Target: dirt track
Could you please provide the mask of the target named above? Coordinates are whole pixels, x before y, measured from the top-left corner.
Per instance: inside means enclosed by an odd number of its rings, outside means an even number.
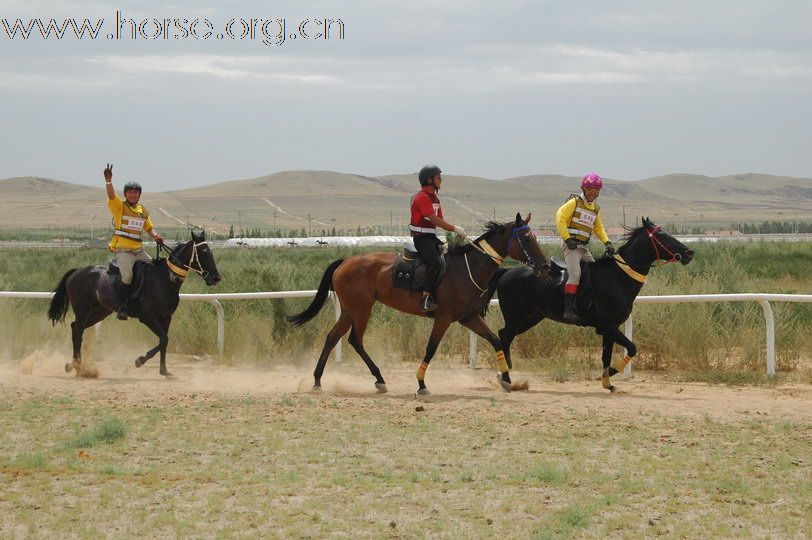
[[[419,400],[446,404],[451,407],[456,401],[464,406],[466,400],[495,399],[516,404],[518,408],[551,412],[573,409],[597,409],[620,416],[639,410],[667,416],[709,417],[724,421],[744,420],[751,416],[771,417],[776,420],[812,421],[812,386],[799,384],[770,387],[734,387],[701,383],[667,382],[650,374],[640,373],[628,381],[617,375],[612,382],[629,394],[613,395],[601,388],[599,381],[554,382],[520,372],[514,372],[514,380],[529,380],[530,390],[506,394],[497,389],[492,371],[485,369],[471,370],[463,366],[451,368],[432,365],[427,376],[427,382],[433,394]],[[100,376],[94,379],[81,379],[64,372],[65,356],[39,353],[19,362],[0,362],[0,383],[7,391],[16,390],[26,393],[69,394],[79,397],[113,396],[124,401],[136,401],[146,396],[157,399],[204,393],[228,396],[277,396],[310,391],[312,380],[310,369],[279,367],[259,370],[216,366],[209,362],[169,356],[168,365],[176,378],[167,381],[157,373],[157,363],[154,359],[139,370],[129,363],[108,361],[99,366]],[[343,395],[377,395],[368,372],[360,362],[351,361],[339,366],[329,364],[323,380],[324,393]],[[413,398],[416,385],[413,367],[405,363],[396,370],[384,370],[389,392],[380,398]]]

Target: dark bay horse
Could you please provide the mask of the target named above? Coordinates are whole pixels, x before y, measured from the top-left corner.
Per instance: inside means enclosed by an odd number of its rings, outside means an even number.
[[[580,318],[579,325],[594,327],[597,334],[602,336],[603,387],[613,392],[617,389],[611,383],[610,377],[621,371],[636,354],[636,346],[617,327],[631,315],[634,300],[642,288],[650,269],[656,261],[690,263],[695,253],[648,219],[644,218],[641,227],[628,231],[626,241],[614,257],[606,256],[586,265],[582,274],[577,303]],[[506,325],[498,332],[511,369],[510,346],[514,338],[546,318],[566,324],[561,316],[564,308],[563,282],[567,280],[556,276],[539,276],[521,267],[503,272],[498,276],[497,289],[500,307]],[[626,348],[628,354],[617,367],[611,366],[612,349],[616,342]]]
[[[425,372],[444,334],[453,322],[458,322],[488,341],[495,348],[503,388],[508,391],[511,387],[508,367],[498,338],[488,327],[482,315],[493,292],[488,285],[505,256],[509,256],[532,267],[527,269],[530,273],[542,269],[547,270],[546,259],[528,225],[531,215],[524,219],[517,213],[515,221],[502,224],[490,222],[484,234],[466,245],[449,248],[446,274],[435,290],[435,298],[439,307],[433,312],[434,322],[424,357],[417,374],[420,395],[429,394],[424,380]],[[286,319],[295,326],[302,325],[316,316],[324,304],[331,289],[335,291],[341,307],[341,314],[327,336],[314,373],[314,389],[320,389],[322,376],[330,352],[341,338],[350,330],[349,342],[361,357],[376,380],[376,389],[386,392],[386,384],[378,368],[364,349],[363,338],[375,300],[402,312],[419,316],[430,317],[421,308],[422,292],[392,287],[393,267],[397,257],[397,253],[371,253],[337,260],[330,264],[324,273],[316,296],[308,308]]]
[[[159,344],[135,360],[136,367],[140,367],[160,350],[160,374],[170,378],[171,374],[166,367],[166,350],[168,342],[168,332],[172,317],[179,303],[179,290],[189,272],[194,271],[202,276],[208,286],[214,285],[221,280],[212,254],[206,242],[204,232],[197,236],[193,231],[191,241],[175,246],[167,259],[157,259],[151,264],[143,265],[143,284],[140,296],[129,301],[129,315],[137,318],[159,338]],[[78,376],[81,363],[81,346],[84,331],[117,310],[117,294],[105,294],[101,280],[107,280],[107,266],[97,265],[68,270],[64,275],[58,285],[49,308],[48,317],[54,325],[65,318],[69,302],[76,318],[71,324],[73,348],[73,362],[65,365],[67,373],[75,368]]]

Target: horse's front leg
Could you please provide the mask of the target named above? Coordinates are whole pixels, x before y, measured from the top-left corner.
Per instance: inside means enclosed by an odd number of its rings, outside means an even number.
[[[441,317],[436,317],[426,349],[424,357],[417,371],[418,389],[417,393],[420,395],[429,395],[430,393],[425,383],[425,374],[431,360],[436,352],[439,343],[450,325],[451,322]]]
[[[616,327],[613,326],[608,328],[604,328],[600,330],[603,340],[602,362],[603,366],[602,381],[602,386],[612,392],[618,392],[618,388],[612,385],[610,377],[622,371],[631,360],[636,353],[636,346]],[[611,365],[613,346],[616,342],[627,348],[627,354],[621,362],[616,366]]]
[[[161,321],[154,317],[144,317],[139,320],[148,327],[159,339],[158,345],[148,351],[142,356],[138,357],[135,361],[136,367],[140,367],[157,353],[161,351],[161,359],[160,374],[170,378],[171,374],[166,370],[165,361],[165,353],[168,342],[168,335]]]
[[[497,362],[500,373],[500,383],[503,389],[509,392],[512,388],[508,365],[500,339],[490,330],[482,315],[476,314],[458,322],[489,342],[493,347],[496,353]]]
[[[160,373],[166,377],[172,377],[172,374],[167,370],[166,365],[166,354],[168,342],[168,334],[169,328],[171,321],[171,315],[164,318],[161,322],[164,331],[165,339],[161,340],[162,345],[160,351]]]

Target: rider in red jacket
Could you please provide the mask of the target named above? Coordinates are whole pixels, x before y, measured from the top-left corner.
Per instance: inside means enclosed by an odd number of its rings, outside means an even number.
[[[410,230],[416,250],[427,263],[429,267],[426,273],[426,283],[434,283],[441,264],[443,242],[437,237],[437,227],[452,232],[463,238],[467,237],[462,227],[453,225],[444,220],[439,198],[437,193],[442,183],[442,172],[437,165],[426,165],[419,172],[420,191],[411,198],[411,211]],[[433,311],[438,307],[429,291],[423,291],[424,297],[422,307],[424,311]]]

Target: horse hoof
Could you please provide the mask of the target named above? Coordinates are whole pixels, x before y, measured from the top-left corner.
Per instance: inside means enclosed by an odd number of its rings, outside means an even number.
[[[144,365],[145,361],[146,360],[142,357],[140,357],[135,360],[135,367],[138,368],[142,367]]]
[[[64,364],[64,368],[66,373],[70,373],[73,369],[73,363],[69,363],[71,362]]]
[[[512,388],[512,383],[500,379],[500,385],[503,391],[507,392],[511,392]]]
[[[611,385],[606,388],[611,392],[609,393],[614,393],[618,392],[617,386]]]
[[[316,392],[322,392],[322,388],[321,385],[313,385],[313,388],[312,386],[311,391]]]
[[[387,393],[387,387],[385,383],[375,383],[376,390],[380,393]]]
[[[417,392],[417,394],[423,396],[427,396],[431,394],[431,392],[426,388],[419,388]]]
[[[175,379],[175,376],[171,373],[167,371],[163,372],[160,374],[165,377],[167,380],[174,379]]]

